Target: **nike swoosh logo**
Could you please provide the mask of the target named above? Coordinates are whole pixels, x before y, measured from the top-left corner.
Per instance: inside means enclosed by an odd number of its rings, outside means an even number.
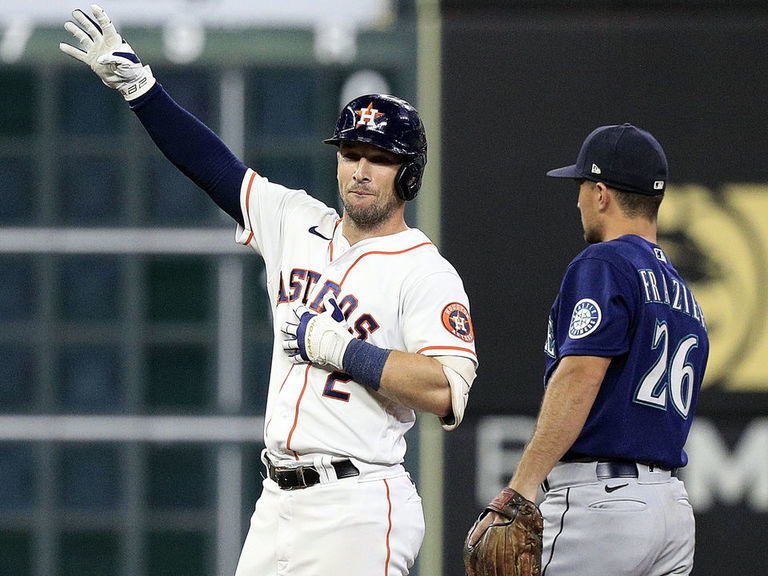
[[[317,226],[313,226],[308,229],[309,233],[310,233],[319,237],[327,241],[331,241],[333,239],[324,236],[317,230]]]
[[[604,490],[608,493],[611,493],[621,488],[628,486],[628,482],[623,484],[616,485],[614,486],[610,486],[606,485]]]

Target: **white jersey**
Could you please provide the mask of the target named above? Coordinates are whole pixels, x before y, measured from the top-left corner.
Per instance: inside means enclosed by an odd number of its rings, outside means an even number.
[[[318,313],[326,296],[334,295],[356,337],[382,348],[435,356],[457,355],[477,362],[468,300],[459,275],[422,232],[414,228],[392,235],[367,239],[350,246],[343,234],[343,221],[335,210],[303,192],[272,183],[249,169],[243,180],[240,199],[246,228],[238,227],[237,241],[251,247],[264,258],[268,292],[273,311],[274,343],[264,431],[265,444],[272,461],[311,461],[315,456],[327,455],[387,466],[402,463],[405,450],[404,435],[416,422],[413,410],[389,399],[341,374],[307,364],[292,364],[282,349],[281,325],[296,318],[292,309],[301,303]]]

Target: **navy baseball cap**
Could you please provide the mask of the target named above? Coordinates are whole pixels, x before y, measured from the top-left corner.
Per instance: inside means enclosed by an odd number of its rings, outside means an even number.
[[[626,123],[621,125],[612,125],[599,127],[589,134],[582,145],[576,164],[548,171],[547,176],[560,178],[583,179],[604,183],[610,187],[621,190],[653,196],[664,194],[668,175],[668,166],[665,154],[659,142],[648,132]]]

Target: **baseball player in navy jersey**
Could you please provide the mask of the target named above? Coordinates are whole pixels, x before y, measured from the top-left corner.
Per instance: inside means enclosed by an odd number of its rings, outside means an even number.
[[[575,165],[549,171],[550,177],[574,179],[579,185],[578,206],[588,247],[569,264],[550,314],[546,344],[545,394],[534,433],[507,488],[533,501],[541,484],[545,496],[540,507],[544,519],[542,573],[551,576],[573,575],[648,576],[691,573],[694,553],[694,516],[683,484],[677,477],[677,470],[688,462],[684,447],[694,414],[709,351],[706,322],[694,295],[657,242],[657,213],[667,185],[667,159],[658,141],[647,131],[628,124],[600,127],[586,137]],[[501,519],[494,513],[485,516],[485,526]]]
[[[236,240],[263,257],[274,321],[274,342],[264,430],[264,483],[238,563],[237,576],[358,574],[407,575],[420,548],[425,528],[421,499],[404,466],[405,434],[415,423],[415,410],[434,413],[448,431],[460,424],[477,365],[468,300],[458,274],[423,233],[406,225],[403,209],[419,190],[427,157],[426,135],[417,111],[404,100],[378,93],[357,98],[343,108],[329,143],[336,147],[338,189],[343,207],[342,215],[301,190],[286,189],[243,165],[211,131],[173,101],[116,30],[103,10],[94,4],[91,17],[77,9],[65,27],[80,45],[60,44],[61,51],[89,65],[105,84],[120,91],[161,151],[237,222]]]

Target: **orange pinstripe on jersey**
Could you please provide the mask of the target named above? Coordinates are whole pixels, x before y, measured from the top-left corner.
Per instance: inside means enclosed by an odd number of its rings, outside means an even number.
[[[421,354],[428,350],[455,350],[459,351],[466,352],[476,357],[477,357],[477,353],[472,350],[467,348],[460,347],[446,346],[430,346],[420,349],[415,353]]]
[[[309,371],[312,365],[308,363],[305,370],[304,383],[302,389],[297,401],[296,405],[294,422],[290,432],[287,439],[286,446],[287,449],[293,451],[291,447],[291,442],[292,436],[297,426],[299,415],[301,402],[304,394],[306,390],[308,382],[308,377]],[[296,460],[299,460],[298,453],[294,451],[294,456]]]
[[[281,391],[287,381],[288,377],[289,377],[291,372],[296,365],[294,364],[292,364],[288,371],[288,372],[279,389]]]
[[[246,196],[246,215],[249,227],[250,234],[247,240],[244,244],[248,245],[252,239],[254,234],[253,232],[254,228],[251,221],[250,212],[250,196],[252,185],[256,175],[257,175],[255,171],[252,171],[250,179],[248,184]]]
[[[350,266],[338,286],[343,286],[344,283],[351,270],[364,258],[371,255],[400,255],[424,246],[433,245],[431,242],[425,242],[406,249],[398,251],[375,251],[367,252],[358,257]]]
[[[336,229],[337,229],[339,225],[342,221],[342,219],[341,218],[336,221],[336,222],[334,226],[334,230],[331,237],[335,236]],[[334,245],[333,244],[333,240],[331,240],[330,245],[330,262],[333,262],[333,249]]]
[[[388,576],[388,571],[391,554],[390,543],[390,536],[392,528],[392,504],[390,496],[390,490],[389,485],[386,479],[383,480],[386,488],[386,493],[388,508],[388,528],[386,538],[386,546],[387,552],[384,575]]]

